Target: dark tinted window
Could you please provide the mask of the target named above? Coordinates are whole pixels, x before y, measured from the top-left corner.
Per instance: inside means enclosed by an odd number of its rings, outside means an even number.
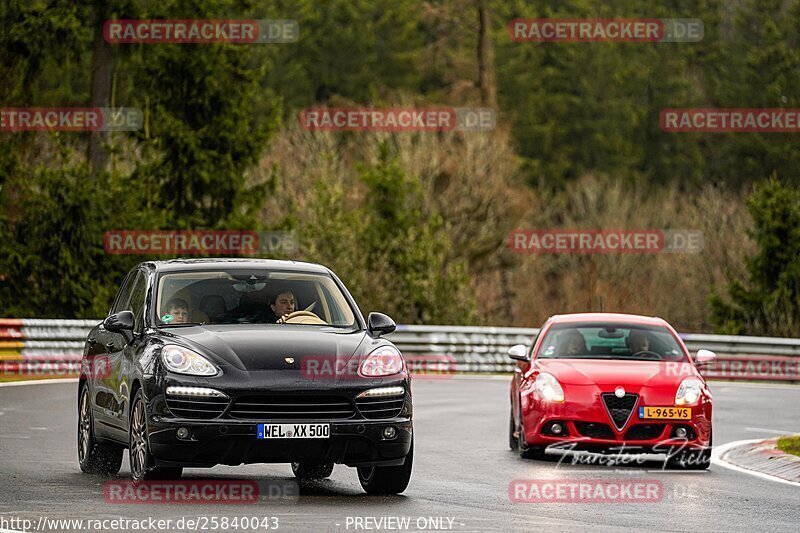
[[[138,271],[134,271],[129,273],[122,285],[119,292],[110,314],[114,314],[129,308],[127,307],[136,277]]]
[[[134,328],[135,333],[141,332],[143,328],[143,310],[146,297],[147,280],[144,272],[139,271],[133,286],[129,303],[127,309],[132,311],[135,317]]]

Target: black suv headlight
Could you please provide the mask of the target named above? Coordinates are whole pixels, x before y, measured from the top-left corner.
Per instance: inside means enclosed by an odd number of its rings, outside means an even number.
[[[215,376],[219,374],[220,370],[203,356],[193,351],[178,345],[165,345],[161,352],[161,359],[167,369],[171,372],[188,375],[197,376]]]

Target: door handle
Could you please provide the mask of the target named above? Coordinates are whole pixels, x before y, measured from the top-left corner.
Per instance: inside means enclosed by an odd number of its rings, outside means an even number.
[[[113,351],[115,348],[115,344],[112,342],[108,343],[104,346],[109,350],[107,351]]]
[[[91,337],[87,339],[87,343],[91,346],[93,346],[95,343],[96,345],[96,339],[93,337]]]

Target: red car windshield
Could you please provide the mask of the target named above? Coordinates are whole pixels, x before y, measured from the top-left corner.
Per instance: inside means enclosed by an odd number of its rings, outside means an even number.
[[[539,348],[538,358],[564,358],[633,360],[684,361],[688,359],[671,332],[666,327],[635,324],[555,324],[548,331]]]

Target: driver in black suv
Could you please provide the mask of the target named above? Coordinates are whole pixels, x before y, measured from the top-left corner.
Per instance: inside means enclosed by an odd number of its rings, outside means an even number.
[[[269,312],[266,313],[265,321],[272,323],[283,323],[286,317],[297,310],[297,305],[295,295],[290,291],[285,291],[275,295],[270,299],[269,306],[272,316],[269,316]]]
[[[225,322],[252,323],[261,323],[280,324],[284,323],[287,316],[297,310],[297,301],[293,292],[285,287],[281,287],[268,298],[265,306],[262,299],[245,293],[237,307],[228,313],[230,318]]]

